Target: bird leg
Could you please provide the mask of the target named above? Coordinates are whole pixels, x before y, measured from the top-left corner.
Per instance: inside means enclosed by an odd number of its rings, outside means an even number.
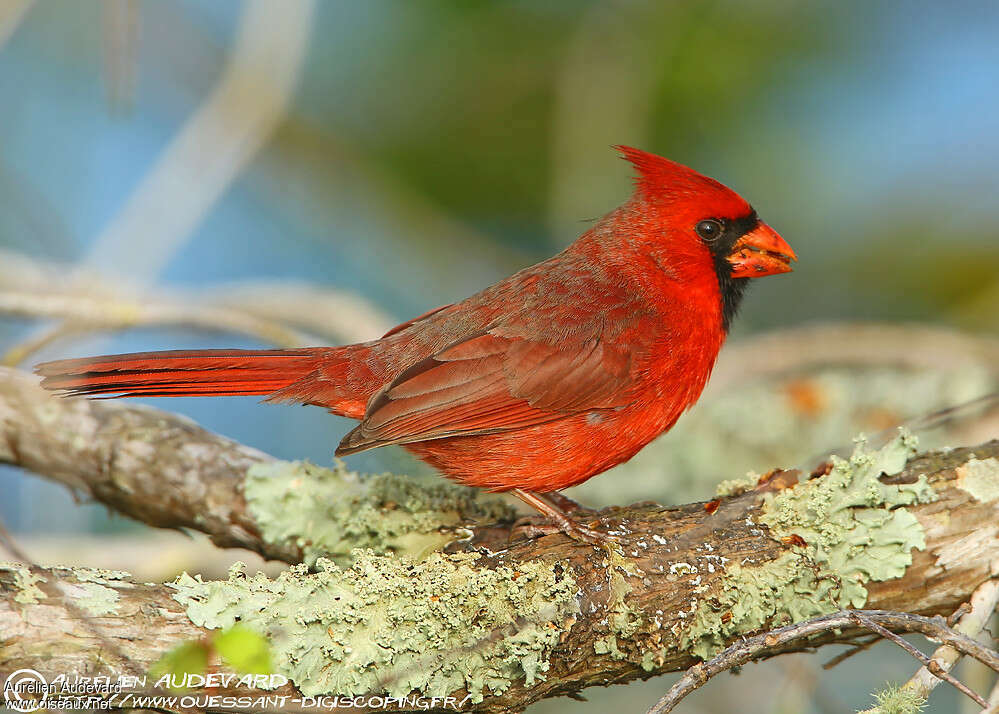
[[[535,494],[560,510],[567,515],[575,515],[592,516],[597,510],[584,506],[571,498],[558,491],[554,491],[542,494]]]
[[[593,545],[604,546],[614,539],[610,536],[580,523],[573,519],[570,513],[593,512],[560,493],[543,494],[514,487],[511,492],[549,519],[550,523],[542,524],[528,522],[521,525],[515,523],[514,530],[521,530],[529,537],[536,537],[560,532],[575,540]]]

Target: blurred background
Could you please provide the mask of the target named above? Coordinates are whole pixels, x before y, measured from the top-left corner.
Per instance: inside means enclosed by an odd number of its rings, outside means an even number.
[[[394,323],[463,297],[560,249],[630,194],[630,171],[610,145],[631,144],[688,164],[737,189],[794,247],[800,259],[793,274],[754,283],[708,394],[681,425],[615,474],[590,481],[577,495],[588,502],[709,499],[719,479],[820,457],[854,438],[996,389],[999,351],[994,340],[999,299],[999,4],[988,2],[609,2],[351,2],[174,0],[81,2],[0,0],[0,351],[11,364],[113,351],[356,341],[376,336]],[[138,569],[149,578],[226,565],[234,554],[205,555],[199,540],[151,534],[26,473],[0,468],[0,517],[39,558]],[[915,663],[883,644],[827,673],[815,668],[829,656],[800,655],[749,667],[741,677],[713,683],[688,701],[690,712],[727,712],[737,695],[741,712],[833,712],[863,707],[886,680],[908,679]],[[156,404],[279,457],[327,463],[350,423],[324,412],[233,399],[160,401]],[[644,710],[670,682],[660,679],[625,689],[591,690],[591,703],[543,702],[532,712]],[[998,434],[995,421],[976,420],[925,436],[929,443],[968,443]],[[358,470],[426,470],[395,448],[348,459]],[[940,688],[927,711],[956,712],[962,703]],[[774,342],[758,335],[777,328],[793,328]],[[909,326],[854,329],[856,321]]]

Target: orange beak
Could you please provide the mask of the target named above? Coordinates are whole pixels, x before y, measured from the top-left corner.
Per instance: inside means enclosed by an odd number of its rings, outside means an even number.
[[[790,263],[797,260],[795,253],[787,243],[771,228],[761,221],[756,227],[741,237],[735,244],[727,259],[732,266],[732,277],[752,278],[789,272],[792,270]]]

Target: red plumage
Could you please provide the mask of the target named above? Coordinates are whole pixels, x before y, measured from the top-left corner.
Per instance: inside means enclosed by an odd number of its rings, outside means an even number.
[[[555,257],[527,268],[461,302],[440,308],[396,327],[379,340],[341,347],[292,350],[218,350],[155,352],[50,362],[38,366],[45,387],[74,395],[127,396],[266,395],[268,400],[313,404],[362,422],[342,440],[336,454],[348,454],[388,444],[400,444],[459,482],[495,490],[550,492],[571,486],[624,461],[672,425],[702,392],[748,278],[788,271],[793,252],[736,193],[686,167],[636,149],[620,148],[638,170],[635,195]]]

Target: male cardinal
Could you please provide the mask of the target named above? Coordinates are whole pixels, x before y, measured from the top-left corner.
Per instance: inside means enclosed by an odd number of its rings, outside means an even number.
[[[546,526],[587,542],[601,541],[600,533],[574,520],[557,492],[624,462],[669,427],[699,398],[750,279],[789,271],[796,256],[789,246],[737,193],[689,168],[635,148],[617,147],[637,170],[635,193],[558,255],[523,270],[458,303],[443,306],[393,328],[380,339],[338,347],[265,350],[206,350],[147,352],[48,362],[37,366],[44,387],[67,394],[124,397],[266,395],[266,401],[312,404],[361,422],[339,442],[337,456],[398,443],[457,482],[496,491],[511,491],[555,522]]]

